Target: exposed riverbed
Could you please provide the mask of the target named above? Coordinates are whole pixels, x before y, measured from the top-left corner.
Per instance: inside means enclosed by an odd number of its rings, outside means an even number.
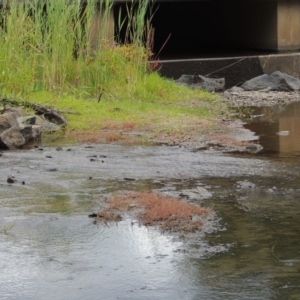
[[[299,104],[295,106],[273,113],[271,122],[266,108],[252,113],[257,116],[249,127],[259,134],[264,151],[255,155],[244,154],[228,155],[209,147],[201,151],[193,152],[183,147],[153,146],[149,147],[108,145],[84,145],[64,144],[60,150],[52,146],[41,146],[28,150],[5,151],[0,158],[0,231],[0,299],[265,299],[300,299],[300,245],[299,241],[300,211],[300,191]],[[148,190],[174,196],[188,202],[213,209],[214,213],[204,223],[203,231],[182,236],[161,233],[158,228],[140,226],[136,220],[125,218],[118,223],[96,224],[88,215],[99,210],[103,205],[105,198],[120,191],[142,191]],[[252,187],[239,188],[236,182],[250,182]],[[11,173],[17,181],[11,185],[5,181]],[[281,131],[289,131],[289,135],[277,135]]]

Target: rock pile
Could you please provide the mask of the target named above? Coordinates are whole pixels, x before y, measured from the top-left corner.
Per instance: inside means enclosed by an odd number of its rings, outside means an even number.
[[[205,90],[209,92],[220,92],[224,90],[225,86],[225,78],[221,78],[213,79],[215,78],[210,78],[200,75],[183,75],[178,79],[174,81],[179,85],[183,85],[188,86],[194,89],[203,90]]]
[[[21,108],[6,107],[2,110],[2,114],[0,116],[0,148],[5,149],[13,149],[18,148],[33,140],[37,140],[40,139],[43,132],[54,132],[59,130],[62,128],[58,125],[50,122],[40,116],[36,115],[26,115],[25,111]]]
[[[300,101],[300,80],[296,78],[278,71],[276,71],[269,75],[265,74],[254,78],[244,83],[239,87],[235,86],[227,90],[221,95],[224,102],[233,107],[250,106],[270,106],[288,104],[293,102]]]
[[[300,91],[300,80],[294,77],[283,73],[279,71],[276,71],[269,75],[265,74],[251,79],[247,81],[237,88],[234,86],[235,90],[239,89],[242,91],[281,91],[285,92],[292,91]]]

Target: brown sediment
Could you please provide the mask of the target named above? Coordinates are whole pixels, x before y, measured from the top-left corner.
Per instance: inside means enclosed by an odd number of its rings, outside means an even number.
[[[138,219],[141,224],[148,226],[158,226],[162,231],[181,232],[193,232],[201,230],[203,224],[200,217],[207,214],[212,211],[206,208],[183,202],[176,198],[169,196],[161,195],[150,192],[135,192],[127,194],[115,196],[107,201],[107,207],[99,211],[96,220],[113,221],[121,220],[121,214],[130,213],[134,218]]]
[[[234,146],[239,146],[244,147],[249,146],[253,144],[253,141],[240,141],[235,138],[227,136],[227,135],[212,134],[211,137],[211,139],[215,142],[219,142],[226,145],[231,144]]]

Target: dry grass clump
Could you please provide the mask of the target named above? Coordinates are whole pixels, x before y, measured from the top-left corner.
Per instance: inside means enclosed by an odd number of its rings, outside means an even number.
[[[107,143],[108,142],[115,142],[121,139],[122,137],[121,133],[117,131],[110,131],[103,134],[103,135]]]
[[[83,143],[90,143],[94,144],[103,143],[116,143],[122,145],[137,145],[141,144],[141,141],[138,136],[134,136],[127,134],[122,134],[122,132],[119,132],[114,130],[110,131],[111,130],[105,131],[98,131],[98,132],[86,130],[73,130],[68,133],[69,136],[78,142]]]
[[[128,212],[132,212],[135,217],[137,217],[142,224],[151,226],[156,225],[165,231],[180,231],[193,232],[199,230],[203,225],[199,217],[210,212],[210,210],[205,208],[183,202],[170,196],[165,196],[149,192],[141,192],[137,193],[133,193],[119,196],[114,196],[112,199],[108,200],[108,207],[98,213],[98,215],[107,215],[107,212],[115,212],[111,215],[114,217],[117,211],[123,213]]]
[[[137,123],[133,122],[117,122],[109,120],[102,120],[101,130],[119,130],[123,131],[130,130],[134,129],[137,125]]]
[[[94,131],[84,130],[73,130],[75,131],[70,131],[69,136],[75,139],[80,142],[87,143],[99,143],[100,141],[99,137]]]

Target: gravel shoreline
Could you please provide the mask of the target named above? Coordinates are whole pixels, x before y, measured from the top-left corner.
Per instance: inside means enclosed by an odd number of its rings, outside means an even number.
[[[287,92],[267,91],[251,91],[235,92],[225,91],[224,93],[220,94],[222,101],[228,105],[232,107],[236,107],[263,106],[286,105],[293,102],[300,101],[300,91]]]

